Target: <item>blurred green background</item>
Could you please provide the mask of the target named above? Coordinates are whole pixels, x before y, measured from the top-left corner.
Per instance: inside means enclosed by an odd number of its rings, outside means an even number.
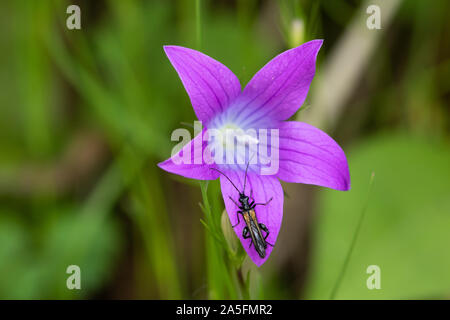
[[[0,2],[0,299],[34,298],[195,299],[219,298],[328,299],[338,278],[368,194],[370,175],[376,173],[357,241],[335,297],[339,299],[445,299],[450,297],[450,46],[449,1],[357,1],[269,0],[85,1],[9,0]],[[167,158],[176,142],[169,141],[172,131],[196,119],[178,76],[163,53],[162,45],[173,44],[196,48],[229,66],[244,85],[260,67],[280,52],[317,37],[325,40],[318,59],[318,72],[303,108],[294,118],[321,127],[339,142],[348,156],[353,190],[344,193],[313,186],[283,184],[286,194],[283,223],[277,245],[267,263],[258,269],[246,258],[241,266],[237,250],[238,269],[233,269],[230,258],[208,231],[221,230],[222,201],[215,181],[207,186],[163,172],[155,164]],[[81,290],[66,289],[66,267],[73,264],[81,267]],[[76,3],[81,9],[81,30],[66,29],[67,5]],[[366,25],[368,4],[381,5],[381,30],[369,30]],[[368,290],[366,268],[377,264],[381,270],[381,290]],[[202,211],[202,191],[211,197],[211,213],[204,198]],[[236,281],[248,289],[246,295]],[[234,235],[224,236],[232,243]],[[206,229],[199,219],[206,219]]]

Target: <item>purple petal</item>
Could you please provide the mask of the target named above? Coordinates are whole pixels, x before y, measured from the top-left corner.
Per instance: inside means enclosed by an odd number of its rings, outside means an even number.
[[[203,154],[210,154],[203,152],[207,146],[207,137],[202,137],[205,133],[207,129],[203,129],[203,131],[187,144],[175,155],[165,161],[158,164],[159,167],[163,170],[189,178],[201,180],[214,180],[219,177],[219,173],[214,170],[210,168],[215,168],[215,164],[207,164],[211,162],[211,158],[204,159]],[[186,161],[182,162],[180,161],[186,152],[190,152],[190,156],[186,154]]]
[[[280,134],[279,165],[278,178],[287,182],[291,182],[317,185],[339,190],[350,190],[350,177],[348,165],[346,157],[340,146],[330,137],[322,131],[308,124],[299,122],[292,121],[290,122],[283,122],[280,126]]]
[[[307,95],[310,85],[315,73],[315,65],[318,52],[322,44],[323,40],[313,40],[302,45],[284,52],[273,59],[269,62],[260,70],[256,74],[247,85],[244,90],[242,97],[236,105],[237,111],[241,113],[239,120],[245,119],[245,126],[250,127],[268,118],[275,120],[285,120],[292,116],[302,105]]]
[[[257,219],[259,223],[263,223],[268,229],[270,233],[266,241],[271,244],[275,244],[281,226],[283,211],[283,203],[284,197],[281,185],[277,178],[273,176],[261,176],[254,173],[248,173],[247,182],[245,193],[250,197],[251,192],[256,203],[266,203],[271,198],[273,198],[271,202],[265,206],[261,205],[256,206],[255,210]],[[237,215],[238,208],[229,197],[238,203],[239,193],[223,175],[220,178],[222,193],[228,215],[233,226],[237,224],[238,220]],[[253,244],[249,248],[252,238],[244,239],[242,235],[246,223],[242,215],[239,215],[240,222],[234,229],[244,248],[248,255],[257,266],[261,266],[265,262],[272,252],[272,246],[268,245],[265,251],[266,253],[265,257],[261,258],[257,252]],[[227,171],[226,173],[239,190],[243,190],[244,172],[240,171]],[[262,231],[264,237],[266,233]]]
[[[204,54],[191,49],[177,46],[164,46],[164,49],[169,59],[176,70],[189,96],[197,118],[205,124],[217,114],[223,111],[241,92],[241,88],[240,83],[236,76],[224,65]]]

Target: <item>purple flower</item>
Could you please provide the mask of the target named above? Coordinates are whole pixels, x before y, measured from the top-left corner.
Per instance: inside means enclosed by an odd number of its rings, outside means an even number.
[[[270,232],[267,238],[268,243],[275,244],[281,226],[284,195],[279,179],[289,182],[312,184],[340,190],[348,190],[350,186],[349,170],[345,154],[338,144],[324,132],[308,124],[294,121],[287,121],[303,104],[315,73],[316,58],[323,41],[313,40],[283,53],[274,58],[257,73],[242,91],[239,80],[229,69],[217,61],[197,51],[177,46],[164,46],[165,52],[178,74],[189,96],[197,117],[201,121],[205,128],[176,155],[159,164],[162,169],[185,177],[202,180],[214,180],[220,177],[221,188],[226,209],[233,227],[238,221],[238,208],[234,202],[238,202],[239,193],[227,179],[214,169],[218,169],[227,175],[239,190],[243,190],[246,164],[250,162],[247,177],[246,194],[252,197],[256,203],[265,203],[272,199],[266,206],[260,205],[255,208],[258,222],[264,224]],[[238,129],[265,129],[271,132],[266,140],[244,134],[243,139],[254,140],[267,148],[276,146],[276,152],[272,152],[272,159],[277,161],[276,171],[263,174],[262,169],[268,167],[261,162],[254,164],[248,147],[243,148],[249,153],[233,155],[233,160],[240,159],[240,164],[226,162],[224,155],[211,152],[212,157],[206,160],[204,150],[215,149],[224,141],[211,139],[207,130],[215,129],[225,133],[227,128]],[[272,246],[268,245],[263,258],[256,250],[250,238],[244,238],[243,231],[245,224],[243,216],[239,216],[240,222],[234,229],[244,248],[255,264],[259,266],[265,262],[272,250]],[[188,161],[180,164],[176,157],[187,156]],[[253,150],[259,159],[262,154],[261,149]],[[195,152],[195,148],[200,148],[200,152]]]

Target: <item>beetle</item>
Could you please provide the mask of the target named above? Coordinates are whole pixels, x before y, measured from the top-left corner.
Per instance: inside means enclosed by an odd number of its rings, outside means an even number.
[[[245,239],[251,238],[250,247],[253,243],[257,252],[261,258],[265,258],[267,245],[274,246],[266,241],[266,240],[270,233],[268,228],[263,224],[258,222],[255,210],[255,206],[261,205],[266,206],[272,201],[273,197],[272,197],[265,203],[255,203],[254,199],[251,200],[252,196],[252,190],[249,198],[245,193],[246,182],[249,163],[248,162],[245,172],[243,191],[241,192],[226,174],[219,170],[214,168],[210,168],[225,176],[228,180],[239,193],[239,204],[229,195],[230,200],[240,209],[236,213],[237,219],[238,221],[236,225],[232,226],[233,228],[240,224],[239,214],[242,215],[246,225],[243,230],[242,236]],[[263,237],[262,231],[263,231],[267,234]]]

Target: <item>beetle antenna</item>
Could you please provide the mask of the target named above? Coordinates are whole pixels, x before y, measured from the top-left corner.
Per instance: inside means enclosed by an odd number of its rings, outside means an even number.
[[[211,168],[209,169],[214,170],[218,172],[227,178],[236,190],[240,193],[242,193],[239,190],[231,180],[228,176],[221,171],[215,168]]]
[[[253,154],[253,155],[249,160],[246,167],[245,173],[244,184],[243,193],[245,193],[246,182],[247,178],[247,173],[249,166],[250,162],[255,154]]]

